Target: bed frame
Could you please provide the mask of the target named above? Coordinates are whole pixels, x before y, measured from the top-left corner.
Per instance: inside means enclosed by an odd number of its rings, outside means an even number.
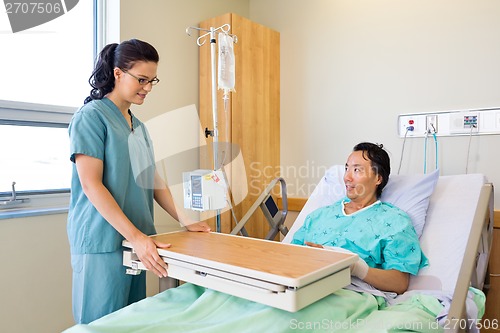
[[[492,241],[494,221],[493,218],[493,185],[487,182],[482,188],[480,194],[470,233],[466,247],[464,258],[459,273],[459,278],[456,285],[448,316],[448,324],[447,331],[454,332],[464,332],[468,331],[465,323],[467,323],[465,305],[468,289],[470,285],[482,291],[487,273],[487,268]]]

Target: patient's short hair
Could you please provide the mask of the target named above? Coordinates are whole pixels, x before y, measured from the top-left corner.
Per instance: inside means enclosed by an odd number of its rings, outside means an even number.
[[[373,171],[378,175],[382,177],[381,183],[377,186],[376,193],[377,198],[380,197],[383,189],[386,185],[389,179],[390,171],[390,159],[388,154],[381,143],[380,145],[368,142],[362,142],[353,147],[353,151],[363,151],[363,157],[371,162],[371,166]]]

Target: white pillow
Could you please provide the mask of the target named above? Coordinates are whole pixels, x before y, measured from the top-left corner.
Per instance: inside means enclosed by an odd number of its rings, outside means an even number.
[[[390,203],[406,212],[410,217],[416,232],[420,239],[425,225],[428,206],[430,198],[433,192],[439,177],[439,169],[427,174],[409,175],[394,175],[390,176],[389,180],[381,195],[381,201]]]
[[[387,184],[383,190],[380,201],[390,203],[404,211],[409,215],[419,238],[420,238],[425,224],[428,206],[430,197],[433,192],[439,176],[439,169],[427,174],[407,175],[391,175]],[[329,204],[337,201],[345,197],[345,187],[343,179],[345,166],[335,165],[326,171],[324,180],[324,184],[318,194],[323,197],[324,202]]]

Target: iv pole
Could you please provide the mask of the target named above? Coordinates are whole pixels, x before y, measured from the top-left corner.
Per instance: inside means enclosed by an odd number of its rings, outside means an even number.
[[[225,24],[217,28],[210,27],[210,29],[206,29],[197,27],[190,27],[186,28],[186,33],[191,36],[190,30],[206,31],[206,33],[197,38],[197,45],[201,46],[205,44],[207,35],[210,35],[211,51],[211,73],[212,95],[212,104],[213,130],[205,129],[205,137],[212,136],[213,138],[213,151],[214,171],[219,168],[218,161],[218,119],[217,96],[216,73],[217,73],[216,62],[216,43],[215,32],[219,30],[227,34],[230,32],[230,24]],[[216,211],[216,232],[221,232],[220,217],[220,209]]]

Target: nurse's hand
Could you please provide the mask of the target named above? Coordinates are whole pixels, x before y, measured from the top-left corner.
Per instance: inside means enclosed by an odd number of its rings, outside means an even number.
[[[197,222],[199,223],[188,224],[187,223],[186,228],[188,231],[197,232],[210,232],[211,230],[210,226],[206,223],[208,222]]]
[[[206,222],[202,221],[203,222],[197,222],[189,217],[190,216],[182,215],[180,216],[179,217],[181,226],[185,227],[188,231],[197,232],[210,232],[211,230],[210,226]]]
[[[325,248],[320,244],[309,242],[305,242],[305,245],[312,247],[321,248]]]
[[[171,244],[163,243],[155,240],[143,234],[133,241],[131,242],[136,253],[139,259],[144,265],[148,270],[152,272],[159,277],[167,277],[167,265],[158,254],[157,248],[167,248],[171,247]]]

